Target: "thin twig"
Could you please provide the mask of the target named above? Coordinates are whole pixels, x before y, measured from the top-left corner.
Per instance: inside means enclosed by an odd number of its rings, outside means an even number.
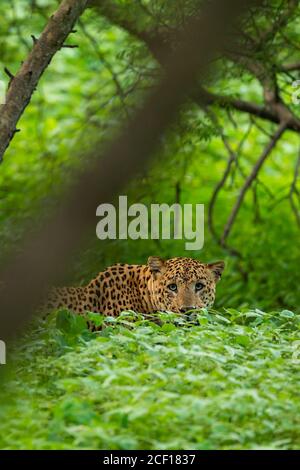
[[[113,81],[122,106],[127,119],[129,119],[129,112],[126,103],[125,98],[126,96],[121,84],[118,76],[109,62],[101,51],[97,42],[91,33],[87,29],[83,21],[80,19],[78,23],[83,33],[90,43],[94,50],[100,62],[102,62],[111,75]]]
[[[241,206],[245,196],[248,190],[252,185],[265,161],[273,149],[280,138],[287,128],[287,122],[281,123],[264,149],[261,155],[255,164],[252,170],[241,189],[241,190],[234,206],[225,226],[221,240],[222,245],[225,245],[228,237],[232,228]]]
[[[217,234],[214,225],[214,210],[217,199],[220,192],[224,186],[230,174],[232,167],[234,163],[238,166],[238,156],[241,150],[244,143],[250,132],[251,128],[251,124],[242,138],[238,146],[237,153],[233,150],[225,135],[221,126],[218,121],[216,116],[211,109],[206,109],[206,111],[210,117],[217,127],[219,131],[222,141],[228,153],[229,157],[225,169],[221,178],[218,182],[213,191],[212,196],[209,203],[208,212],[208,223],[209,229],[213,237],[218,244],[220,244],[220,239]]]

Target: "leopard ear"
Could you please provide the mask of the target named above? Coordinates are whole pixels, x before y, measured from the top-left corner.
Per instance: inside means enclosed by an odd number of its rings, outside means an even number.
[[[153,256],[152,256],[148,258],[148,265],[152,274],[156,277],[161,274],[165,271],[165,262],[162,258]]]
[[[222,273],[225,267],[225,265],[224,261],[220,261],[208,264],[207,265],[207,266],[212,272],[214,276],[216,282],[217,282],[221,279]]]

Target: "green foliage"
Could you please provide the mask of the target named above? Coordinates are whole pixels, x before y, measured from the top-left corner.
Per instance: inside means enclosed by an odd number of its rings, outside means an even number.
[[[204,250],[197,252],[186,252],[182,241],[174,240],[128,240],[101,242],[93,235],[88,246],[79,251],[70,270],[70,284],[84,284],[105,267],[116,262],[144,263],[149,255],[194,257],[206,261],[225,259],[226,269],[217,290],[216,311],[202,311],[194,318],[159,313],[159,323],[128,311],[117,319],[89,313],[88,319],[103,329],[95,334],[86,329],[86,320],[64,311],[44,322],[35,322],[25,333],[14,354],[8,350],[10,367],[1,384],[0,448],[191,449],[251,449],[255,448],[298,449],[300,444],[299,405],[299,315],[300,311],[299,266],[300,253],[299,232],[289,195],[300,140],[295,133],[286,132],[263,166],[258,179],[248,192],[228,241],[241,257],[234,257],[217,243],[206,225]],[[22,235],[56,207],[72,179],[72,171],[89,163],[85,155],[95,141],[99,152],[129,118],[161,76],[160,68],[143,42],[96,11],[88,9],[66,42],[80,47],[59,51],[45,73],[18,126],[22,132],[16,134],[0,166],[0,220],[1,258],[9,248],[16,253]],[[227,109],[211,108],[218,123],[192,102],[188,102],[169,131],[163,138],[152,165],[124,190],[132,203],[205,203],[207,217],[212,194],[226,167],[228,154],[223,142],[224,136],[238,155],[229,178],[219,194],[214,211],[214,226],[219,237],[242,186],[274,130],[274,124]],[[299,72],[280,72],[283,62],[298,62],[299,8],[281,22],[278,34],[268,34],[259,47],[255,46],[265,28],[277,21],[284,4],[281,0],[272,0],[242,25],[244,38],[254,37],[254,59],[276,73],[281,97],[297,117],[300,106],[292,103],[293,81],[299,77]],[[14,74],[32,46],[31,34],[38,38],[48,19],[59,3],[55,0],[2,0],[0,8],[0,80],[9,85],[4,66]],[[195,8],[195,0],[140,1],[112,0],[101,2],[101,9],[114,2],[113,13],[127,23],[134,22],[138,34],[150,30],[173,36],[174,31]],[[216,93],[263,105],[261,84],[241,65],[225,59],[217,62],[209,78],[209,86]],[[296,180],[295,205],[299,213],[299,191]]]
[[[30,342],[22,342],[10,359],[13,369],[1,389],[0,432],[1,448],[55,449],[71,448],[80,449],[262,449],[298,449],[300,444],[299,400],[300,358],[300,318],[290,311],[266,313],[258,310],[241,310],[227,309],[222,311],[202,311],[190,318],[173,314],[158,314],[159,324],[131,312],[125,312],[118,318],[105,318],[105,328],[96,334],[82,329],[81,320],[65,312],[59,313],[56,327],[53,318],[45,324],[40,322],[30,334]]]
[[[75,33],[68,38],[68,44],[78,44],[78,48],[59,51],[45,73],[32,100],[18,126],[22,130],[14,138],[0,168],[0,217],[1,257],[7,247],[16,250],[22,234],[48,213],[67,188],[74,168],[87,163],[83,156],[97,138],[99,151],[140,103],[141,98],[160,76],[160,69],[143,43],[90,8],[82,17]],[[176,256],[191,256],[208,261],[225,257],[227,265],[217,298],[218,306],[262,308],[267,310],[287,308],[299,312],[300,298],[298,261],[300,257],[299,232],[288,196],[298,150],[298,138],[294,133],[286,132],[260,173],[258,182],[247,195],[228,241],[229,245],[240,252],[241,259],[233,258],[214,241],[206,225],[204,249],[200,252],[185,252],[183,244],[174,240],[155,243],[148,240],[99,242],[93,233],[90,246],[75,259],[69,283],[84,283],[106,266],[116,262],[144,263],[149,255]],[[228,156],[215,123],[197,106],[189,102],[162,142],[153,165],[125,190],[132,202],[161,203],[185,203],[205,203],[206,217],[213,190],[223,174]],[[232,148],[237,149],[244,135],[249,132],[239,155],[238,162],[218,198],[214,212],[215,231],[220,235],[243,183],[268,140],[267,134],[273,131],[274,125],[265,121],[257,121],[259,128],[249,122],[248,115],[229,112],[215,108],[214,112]],[[0,79],[8,84],[8,78],[2,71],[6,65],[14,74],[32,44],[31,35],[39,36],[50,14],[58,6],[56,1],[3,0],[0,34]],[[162,30],[173,27],[194,9],[195,1],[137,2],[129,9],[126,1],[116,2],[120,16],[136,22],[141,31],[161,23]],[[224,61],[213,70],[212,86],[215,92],[259,103],[261,96],[261,86],[246,70],[228,61]],[[292,62],[297,59],[294,42],[299,20],[296,11],[288,20],[285,32],[290,41],[284,40],[280,34],[256,53],[258,59],[265,63],[271,60],[284,61],[287,55]],[[270,11],[280,15],[280,1],[272,1],[265,6],[266,10],[245,26],[245,31],[255,36],[255,24],[265,27],[270,20]],[[297,114],[298,106],[291,104],[292,82],[296,75],[282,74],[280,88],[292,110]]]

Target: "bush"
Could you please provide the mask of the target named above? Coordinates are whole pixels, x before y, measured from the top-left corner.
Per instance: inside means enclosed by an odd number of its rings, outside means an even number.
[[[300,375],[300,317],[289,311],[271,312],[227,309],[221,312],[203,310],[191,318],[174,314],[158,314],[157,322],[128,311],[117,318],[100,316],[101,331],[93,333],[87,330],[80,317],[75,317],[65,311],[59,313],[56,322],[52,316],[46,323],[40,321],[16,349],[10,361],[13,365],[1,394],[0,428],[1,448],[14,449],[63,449],[67,448],[118,449],[296,449],[300,446],[299,399],[298,386]]]

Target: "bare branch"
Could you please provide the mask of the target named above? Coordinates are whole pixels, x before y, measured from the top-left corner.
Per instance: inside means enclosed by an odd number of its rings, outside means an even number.
[[[221,138],[229,156],[225,169],[221,178],[216,185],[213,191],[212,196],[209,203],[208,214],[208,225],[211,233],[216,242],[228,251],[232,255],[241,258],[241,253],[237,250],[224,244],[222,245],[221,241],[216,232],[214,224],[214,210],[217,200],[218,196],[220,192],[224,186],[230,174],[232,167],[234,163],[238,166],[238,155],[241,150],[246,139],[250,132],[252,124],[251,124],[242,138],[238,146],[237,153],[233,150],[224,133],[222,128],[219,123],[217,118],[211,110],[206,110],[220,132]],[[246,274],[241,270],[242,274]]]
[[[251,172],[243,185],[236,202],[229,217],[225,226],[221,240],[221,244],[225,246],[226,242],[234,223],[240,209],[241,205],[248,190],[252,185],[253,182],[256,178],[262,166],[266,159],[269,155],[282,135],[285,131],[287,127],[287,123],[283,121],[277,129],[272,138],[268,143],[261,155],[255,164]]]
[[[27,58],[23,63],[17,74],[11,78],[5,102],[6,103],[0,106],[0,162],[2,161],[4,153],[15,133],[16,126],[25,109],[29,103],[40,79],[56,52],[60,50],[69,34],[72,30],[75,23],[85,9],[87,4],[87,0],[64,0],[50,19],[39,39],[34,42],[32,50]]]
[[[219,239],[214,226],[214,219],[213,215],[214,213],[214,209],[219,193],[223,187],[226,182],[231,170],[233,163],[237,160],[237,156],[231,147],[225,135],[221,126],[220,126],[216,117],[209,109],[207,111],[210,117],[218,128],[221,138],[225,147],[228,152],[229,156],[224,172],[221,178],[218,182],[213,191],[212,196],[209,203],[208,212],[208,226],[211,233],[215,240],[219,243]]]
[[[293,63],[288,64],[284,64],[278,68],[280,69],[278,70],[285,72],[289,72],[296,71],[300,70],[300,62],[295,62]]]
[[[266,120],[279,124],[281,123],[280,117],[276,109],[271,110],[266,107],[257,104],[231,97],[227,96],[214,94],[208,91],[203,88],[199,88],[198,90],[193,92],[192,97],[196,103],[203,103],[206,105],[212,105],[214,104],[221,107],[225,109],[232,108],[237,110],[257,117]],[[287,129],[298,132],[300,132],[300,120],[293,116],[287,124]]]
[[[117,25],[129,33],[145,43],[151,52],[158,61],[161,62],[165,56],[165,47],[168,53],[169,52],[169,48],[167,35],[157,29],[142,29],[138,26],[137,22],[133,21],[128,12],[128,5],[117,4],[110,0],[89,0],[88,3],[89,7],[94,7],[105,17],[111,22]],[[139,16],[145,17],[145,11],[143,8],[139,8]]]

